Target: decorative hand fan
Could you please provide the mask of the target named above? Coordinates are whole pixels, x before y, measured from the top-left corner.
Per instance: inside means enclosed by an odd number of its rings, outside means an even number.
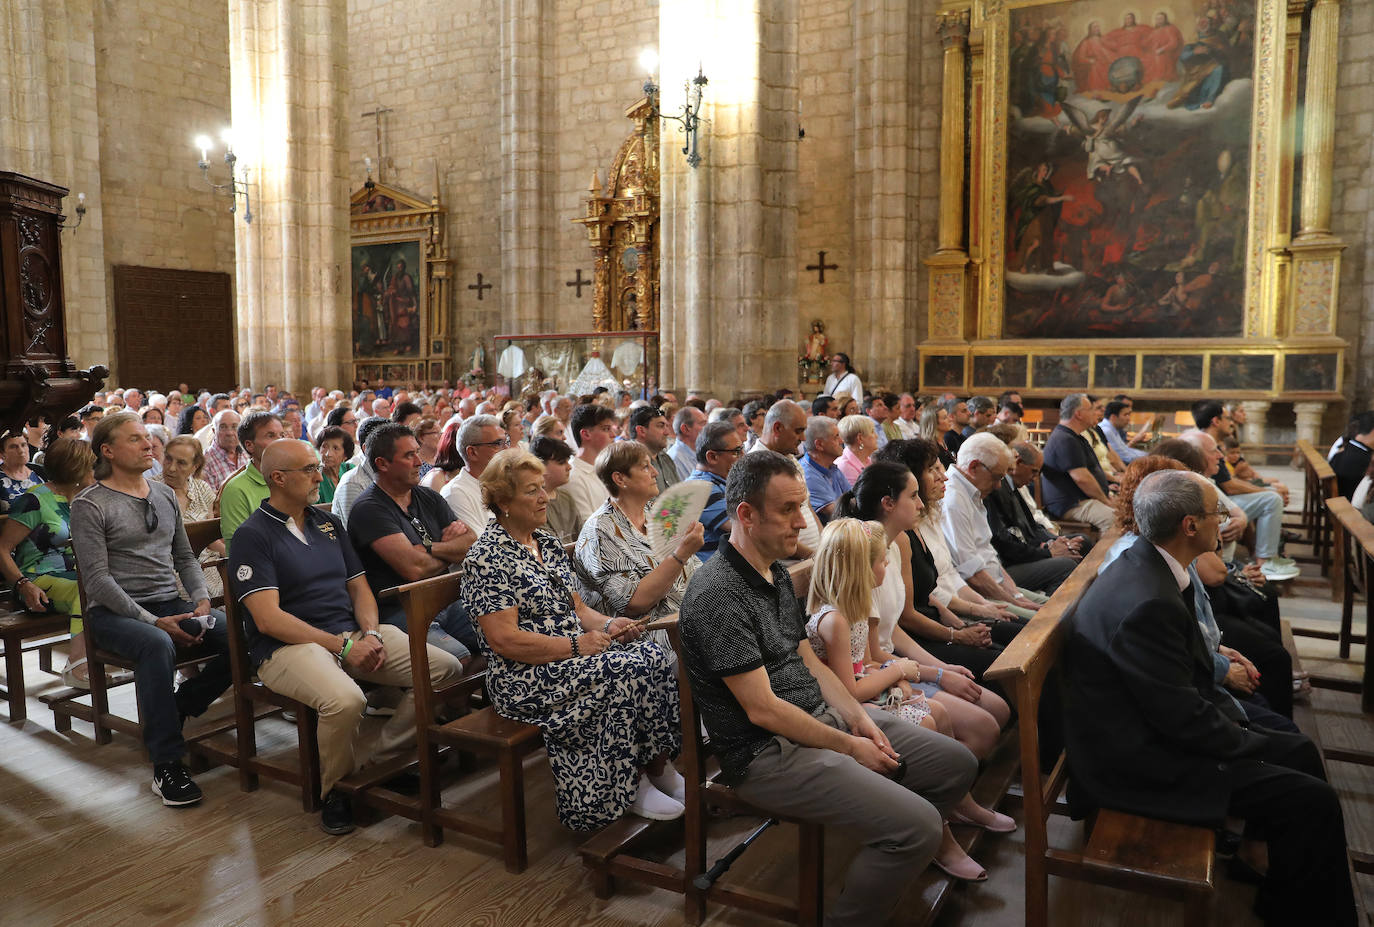
[[[670,556],[682,538],[699,519],[704,509],[712,487],[710,482],[702,480],[689,480],[672,485],[650,503],[647,522],[649,539],[656,558],[663,560]]]

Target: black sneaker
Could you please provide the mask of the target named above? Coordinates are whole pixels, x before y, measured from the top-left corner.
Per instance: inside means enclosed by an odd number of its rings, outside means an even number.
[[[184,806],[196,804],[202,800],[203,796],[202,792],[192,779],[186,767],[180,762],[155,765],[151,790],[160,797],[166,806]]]
[[[321,827],[324,832],[333,835],[347,834],[355,829],[351,808],[351,802],[348,795],[336,789],[332,789],[323,799],[321,815]]]

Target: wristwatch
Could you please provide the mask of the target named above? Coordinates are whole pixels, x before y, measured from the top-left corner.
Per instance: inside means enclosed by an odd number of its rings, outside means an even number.
[[[382,636],[380,635],[379,631],[375,629],[371,629],[363,632],[363,636],[370,636],[376,638],[379,642],[383,642]]]

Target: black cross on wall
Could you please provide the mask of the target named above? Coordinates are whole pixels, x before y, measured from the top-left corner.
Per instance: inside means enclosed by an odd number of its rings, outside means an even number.
[[[591,280],[583,279],[581,269],[577,268],[574,280],[567,281],[564,286],[577,288],[576,297],[580,299],[582,294],[582,288],[591,284]]]
[[[823,250],[818,252],[818,260],[817,264],[807,265],[805,269],[808,271],[818,271],[818,283],[823,284],[825,281],[825,271],[828,269],[838,269],[838,264],[826,264],[825,259],[826,251]]]
[[[468,285],[467,289],[477,291],[477,298],[480,302],[483,298],[484,291],[493,288],[493,284],[483,283],[483,273],[477,273],[477,283],[473,285]]]

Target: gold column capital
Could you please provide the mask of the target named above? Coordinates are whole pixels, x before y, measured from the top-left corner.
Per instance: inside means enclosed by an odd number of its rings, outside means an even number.
[[[970,12],[966,10],[957,10],[937,13],[937,31],[941,39],[942,46],[946,49],[967,47],[970,28]]]

